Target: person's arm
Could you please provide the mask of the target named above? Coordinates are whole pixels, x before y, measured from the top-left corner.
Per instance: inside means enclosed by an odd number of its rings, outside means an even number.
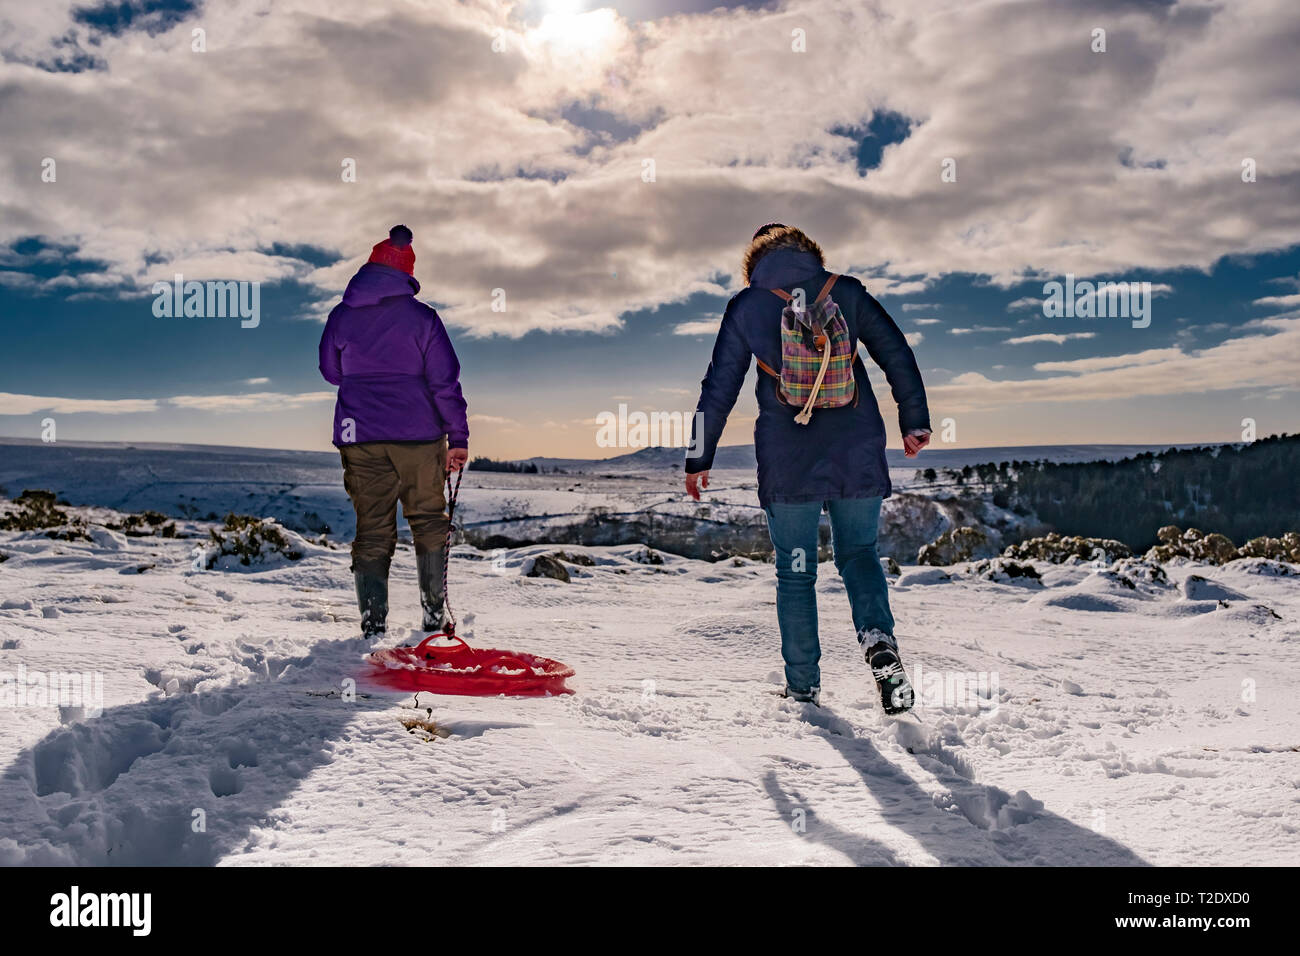
[[[424,376],[438,414],[446,429],[449,449],[467,449],[469,436],[467,417],[467,403],[463,396],[459,379],[460,367],[458,359],[442,321],[435,311],[432,316],[432,334],[424,355]],[[449,459],[464,460],[464,455],[449,455]]]
[[[684,470],[688,476],[704,475],[698,482],[707,487],[707,473],[710,469],[729,414],[734,406],[751,364],[752,354],[740,331],[734,310],[738,296],[732,298],[725,311],[715,343],[710,364],[701,385],[701,393],[692,425],[691,445],[688,450]],[[698,492],[692,489],[697,483],[688,478],[688,492],[698,499]]]
[[[913,438],[918,451],[927,442],[930,432],[930,419],[924,385],[914,354],[904,335],[881,305],[868,293],[864,292],[866,300],[861,316],[859,337],[874,362],[883,370],[898,408],[898,424],[905,441],[905,451],[909,451],[907,438]]]
[[[335,340],[336,324],[332,313],[325,326],[319,345],[319,368],[324,379],[331,384],[337,386],[341,385],[342,379],[341,352]]]

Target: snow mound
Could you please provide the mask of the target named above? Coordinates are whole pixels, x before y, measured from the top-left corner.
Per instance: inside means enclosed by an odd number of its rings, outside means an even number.
[[[1287,577],[1300,575],[1300,567],[1290,563],[1264,558],[1245,558],[1231,561],[1223,567],[1228,570],[1269,577]]]
[[[897,582],[896,587],[907,587],[915,585],[931,585],[947,583],[952,579],[952,575],[941,568],[935,567],[926,568],[910,569],[901,574]]]
[[[1191,574],[1182,582],[1182,592],[1185,599],[1189,601],[1239,601],[1248,600],[1247,595],[1235,589],[1221,583],[1196,574]]]
[[[102,527],[92,526],[88,532],[90,539],[97,548],[105,551],[118,552],[127,550],[128,544],[126,537],[122,534]]]

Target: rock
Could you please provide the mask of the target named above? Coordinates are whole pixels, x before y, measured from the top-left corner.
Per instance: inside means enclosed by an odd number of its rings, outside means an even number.
[[[918,552],[917,564],[936,566],[948,566],[975,558],[988,544],[988,537],[983,531],[970,527],[960,527],[944,533],[932,542],[922,547]]]
[[[596,563],[594,559],[588,555],[580,553],[575,553],[571,554],[564,551],[554,552],[554,557],[561,561],[580,566],[589,567],[593,567]]]
[[[978,561],[970,565],[969,572],[974,575],[992,581],[1004,583],[1019,579],[1024,583],[1041,584],[1041,575],[1032,564],[1015,562],[1002,557]]]
[[[559,580],[567,583],[571,581],[569,573],[560,560],[550,554],[546,554],[535,557],[525,576],[532,577],[544,577]]]

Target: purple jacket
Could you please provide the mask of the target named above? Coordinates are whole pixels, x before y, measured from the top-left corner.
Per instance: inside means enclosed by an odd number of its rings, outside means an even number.
[[[337,446],[375,441],[435,441],[446,435],[450,447],[468,447],[467,407],[459,382],[459,362],[443,324],[435,310],[413,298],[421,286],[402,270],[367,262],[350,281],[339,304],[330,313],[319,346],[319,368],[326,381],[339,387],[335,411],[333,443]]]

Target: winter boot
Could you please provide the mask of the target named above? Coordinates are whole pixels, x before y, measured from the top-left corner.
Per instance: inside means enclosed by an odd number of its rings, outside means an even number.
[[[815,686],[806,691],[794,691],[787,685],[781,693],[782,697],[800,702],[810,703],[819,707],[820,695],[820,688]]]
[[[865,658],[871,670],[881,695],[882,706],[886,714],[893,715],[904,713],[912,709],[914,701],[914,692],[901,663],[896,640],[892,636],[873,628],[859,637],[865,650]]]
[[[386,575],[382,576],[373,572],[356,571],[354,575],[355,584],[361,618],[362,636],[367,639],[378,638],[385,634],[388,609],[388,581]]]
[[[448,623],[446,613],[444,587],[445,551],[439,550],[417,556],[417,570],[423,616],[422,631],[442,632]]]

